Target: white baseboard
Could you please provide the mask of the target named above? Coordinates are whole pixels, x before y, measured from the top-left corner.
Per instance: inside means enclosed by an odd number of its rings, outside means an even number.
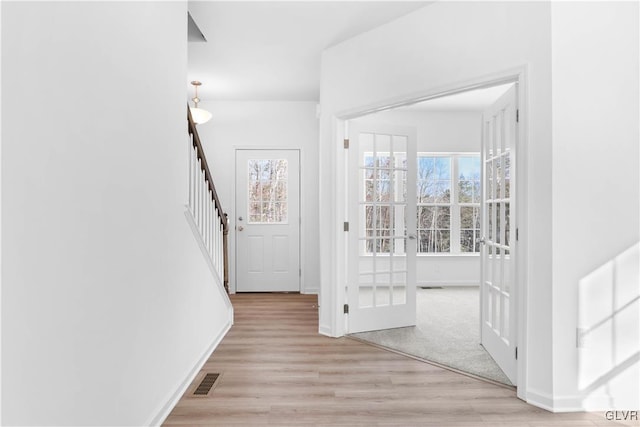
[[[560,397],[555,397],[553,400],[553,412],[581,412],[585,411],[584,404],[582,396],[564,396]]]
[[[554,405],[553,398],[550,394],[540,392],[536,390],[528,389],[526,393],[526,402],[532,405],[546,410],[554,413]]]
[[[594,396],[587,399],[583,395],[563,396],[553,397],[545,393],[541,393],[534,390],[528,390],[526,401],[530,404],[555,413],[594,411],[605,411],[611,409],[611,402],[609,396]]]
[[[144,425],[159,426],[164,422],[185,392],[202,368],[213,352],[218,346],[233,324],[233,313],[230,312],[231,316],[228,322],[218,335],[216,336],[211,344],[204,353],[191,370],[187,376],[167,402],[149,422]]]
[[[325,325],[320,325],[319,328],[319,332],[322,336],[323,335],[330,337],[334,337],[334,336],[330,327]]]
[[[474,286],[479,287],[479,282],[475,281],[453,281],[449,280],[447,281],[420,281],[416,283],[418,287],[447,287],[468,286]]]

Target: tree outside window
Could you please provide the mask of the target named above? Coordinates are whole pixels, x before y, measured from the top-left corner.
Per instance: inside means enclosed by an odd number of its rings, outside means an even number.
[[[266,160],[260,159],[252,160],[248,160],[248,182],[249,190],[248,219],[249,223],[286,223],[288,215],[288,194],[287,190],[288,180],[288,163],[286,159],[272,159]]]
[[[455,153],[451,154],[429,153],[419,153],[417,157],[417,253],[478,253],[480,249],[480,158],[478,154]],[[365,157],[365,200],[370,203],[365,205],[365,224],[367,240],[366,253],[387,253],[391,251],[398,253],[398,248],[393,248],[392,230],[397,229],[399,220],[392,207],[394,194],[406,194],[406,178],[399,183],[393,180],[389,172],[393,162],[406,162],[406,159],[394,159],[386,155],[380,155],[375,158],[369,152]]]

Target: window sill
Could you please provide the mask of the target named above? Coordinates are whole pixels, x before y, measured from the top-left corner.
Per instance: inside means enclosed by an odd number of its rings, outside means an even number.
[[[417,258],[446,257],[453,257],[472,258],[479,257],[481,253],[417,253]],[[387,253],[378,253],[375,257],[387,257],[391,255]],[[368,253],[366,254],[360,254],[360,257],[373,257],[374,254]],[[393,254],[394,257],[404,257],[406,254]]]
[[[417,256],[420,257],[465,257],[463,258],[470,257],[474,258],[480,256],[480,253],[418,253]]]

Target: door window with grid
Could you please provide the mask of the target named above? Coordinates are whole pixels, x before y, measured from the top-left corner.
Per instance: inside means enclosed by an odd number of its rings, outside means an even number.
[[[288,222],[288,163],[286,159],[249,159],[248,164],[248,222],[252,224],[258,224],[262,223],[269,224],[279,224]]]

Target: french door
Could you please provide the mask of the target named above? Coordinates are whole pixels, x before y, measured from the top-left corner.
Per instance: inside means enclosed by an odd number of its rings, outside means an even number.
[[[483,117],[481,154],[483,169],[482,209],[481,290],[481,343],[515,386],[516,383],[516,307],[514,295],[515,261],[515,242],[517,235],[512,218],[515,218],[515,178],[516,114],[517,110],[515,85],[483,113]]]
[[[416,325],[416,145],[415,130],[382,128],[372,126],[362,127],[351,121],[349,130],[350,144],[348,151],[348,292],[349,313],[347,329],[350,333]]]
[[[300,221],[299,150],[236,150],[236,271],[238,292],[249,292],[300,291]]]

